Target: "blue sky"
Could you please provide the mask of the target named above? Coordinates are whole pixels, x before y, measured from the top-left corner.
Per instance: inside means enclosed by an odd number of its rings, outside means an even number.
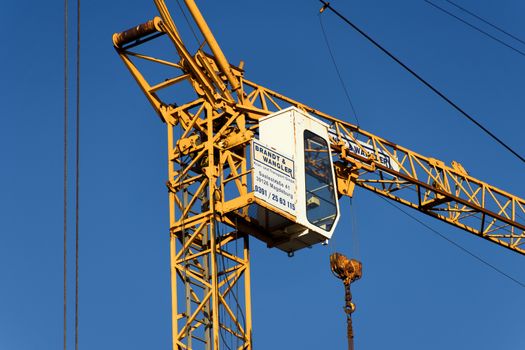
[[[252,290],[254,341],[256,349],[344,349],[343,285],[329,272],[328,255],[334,249],[363,260],[364,278],[352,286],[357,310],[354,316],[357,349],[524,349],[522,301],[524,289],[484,266],[373,195],[358,189],[351,208],[348,198],[341,201],[343,215],[331,246],[299,251],[293,259],[252,239]],[[111,35],[156,16],[153,1],[91,1],[82,3],[82,65],[80,345],[81,349],[166,349],[171,345],[168,227],[166,149],[165,129],[112,48]],[[62,131],[63,79],[62,2],[22,2],[7,0],[1,6],[0,19],[3,24],[0,148],[2,163],[0,181],[0,349],[56,349],[62,347]],[[336,1],[333,5],[523,155],[525,58],[432,8],[422,0],[395,2],[384,0]],[[458,160],[472,175],[524,198],[523,174],[525,166],[327,11],[322,17],[338,64],[352,97],[363,128],[413,150],[446,161]],[[318,1],[268,1],[250,2],[234,0],[226,2],[198,2],[230,62],[244,60],[247,78],[352,123],[349,108],[323,40],[318,20]],[[525,281],[524,257],[414,212],[419,219],[521,281]],[[523,1],[457,1],[462,5],[524,39]]]

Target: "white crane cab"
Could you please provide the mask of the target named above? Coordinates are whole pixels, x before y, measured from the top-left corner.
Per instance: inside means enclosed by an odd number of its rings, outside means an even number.
[[[259,119],[259,139],[252,140],[251,155],[253,170],[253,187],[255,202],[250,208],[250,215],[265,234],[257,236],[269,244],[289,253],[330,239],[339,219],[339,209],[333,165],[328,136],[328,125],[294,107],[291,107]]]

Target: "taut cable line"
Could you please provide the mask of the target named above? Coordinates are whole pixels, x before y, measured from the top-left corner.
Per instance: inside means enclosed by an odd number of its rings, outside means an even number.
[[[320,0],[323,5],[321,11],[328,9],[364,37],[376,47],[400,65],[417,79],[440,97],[469,120],[481,129],[494,140],[510,152],[525,164],[525,158],[518,153],[498,137],[460,107],[436,88],[414,71],[367,34],[330,5],[330,3]]]
[[[63,109],[64,113],[63,120],[64,129],[63,138],[63,346],[64,350],[67,350],[67,182],[68,174],[67,170],[68,166],[68,102],[69,98],[68,89],[68,78],[69,80],[68,70],[68,0],[64,0],[64,104]]]
[[[79,310],[78,306],[79,296],[79,211],[80,167],[79,168],[80,162],[80,36],[81,32],[80,28],[81,8],[81,1],[77,0],[77,27],[76,50],[76,136],[76,148],[75,191],[75,350],[78,350]]]
[[[64,0],[64,76],[63,137],[63,349],[67,350],[67,319],[68,315],[67,302],[67,281],[68,283],[67,257],[68,231],[67,233],[68,219],[68,184],[69,176],[68,172],[69,142],[69,83],[70,76],[69,71],[69,22],[68,18],[69,8],[69,0]],[[78,350],[78,336],[79,322],[78,311],[79,289],[79,211],[80,147],[80,10],[80,0],[77,0],[76,45],[76,82],[75,86],[76,108],[75,143],[75,177],[74,181],[75,185],[75,309],[74,314],[75,324],[74,335],[75,349]]]

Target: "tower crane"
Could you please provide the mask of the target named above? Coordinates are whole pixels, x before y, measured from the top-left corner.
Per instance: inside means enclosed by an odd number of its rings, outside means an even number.
[[[167,129],[168,151],[168,182],[170,225],[170,251],[173,349],[220,349],[222,332],[228,333],[242,344],[238,349],[252,349],[252,335],[249,236],[254,237],[288,254],[331,239],[340,215],[338,197],[352,197],[356,185],[464,230],[488,241],[521,254],[525,254],[525,200],[473,177],[457,161],[449,165],[437,159],[422,155],[249,80],[245,77],[244,64],[234,65],[227,60],[194,0],[184,1],[204,39],[199,48],[193,52],[187,47],[164,0],[154,0],[160,16],[112,36],[114,47]],[[347,284],[361,276],[361,264],[340,256],[332,256],[332,270]],[[354,304],[348,303],[347,311],[350,315]],[[242,244],[243,250],[232,249],[238,243]],[[243,295],[234,294],[238,288],[243,288]]]

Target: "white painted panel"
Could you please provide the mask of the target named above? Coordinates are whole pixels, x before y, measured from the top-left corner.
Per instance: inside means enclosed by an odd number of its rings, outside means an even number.
[[[291,155],[286,155],[273,149],[257,140],[253,140],[252,145],[252,154],[254,174],[254,189],[255,197],[259,198],[279,209],[287,212],[295,216],[296,214],[296,191],[295,170],[294,161]]]
[[[327,124],[293,107],[291,107],[265,117],[259,121],[259,140],[254,140],[252,147],[252,158],[254,169],[254,186],[255,196],[278,209],[294,215],[296,219],[295,223],[290,223],[289,227],[280,227],[280,235],[289,235],[289,241],[283,241],[281,246],[277,246],[286,251],[291,251],[322,242],[332,237],[339,218],[339,209],[335,187],[335,177],[333,171],[333,164],[330,165],[337,214],[334,223],[328,231],[309,222],[307,216],[307,205],[311,206],[316,203],[307,203],[305,168],[304,131],[308,130],[323,139],[329,144]],[[330,156],[330,150],[328,146],[328,153]],[[310,202],[315,199],[310,198]]]

